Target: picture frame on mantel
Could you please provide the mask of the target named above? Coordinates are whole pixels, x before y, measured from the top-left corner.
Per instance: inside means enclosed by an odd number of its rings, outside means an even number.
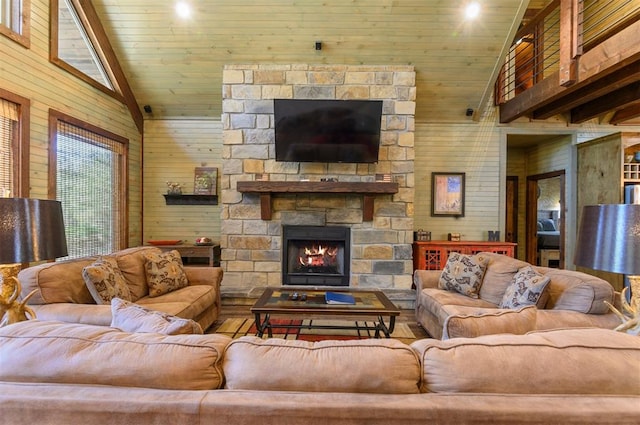
[[[465,173],[453,172],[449,173],[441,172],[432,172],[432,196],[431,201],[432,207],[431,216],[447,216],[464,217],[465,191]]]
[[[217,195],[217,172],[219,170],[215,167],[195,167],[194,176],[194,194],[199,195]]]

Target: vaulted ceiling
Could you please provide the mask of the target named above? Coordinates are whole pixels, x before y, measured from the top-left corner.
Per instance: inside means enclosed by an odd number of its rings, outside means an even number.
[[[213,0],[191,1],[194,10],[191,19],[180,19],[175,12],[175,3],[146,0],[92,0],[140,108],[149,104],[153,112],[144,118],[219,118],[221,113],[222,69],[225,64],[241,63],[380,64],[410,64],[415,67],[417,82],[417,120],[442,122],[466,120],[465,111],[469,108],[477,110],[490,100],[498,66],[530,2],[526,0],[483,0],[480,18],[474,21],[465,20],[463,10],[468,0],[325,0],[321,2],[306,0]],[[529,6],[540,8],[549,1],[533,0]],[[322,41],[322,50],[315,50],[315,41]]]
[[[426,122],[448,122],[474,119],[464,114],[470,107],[476,116],[490,103],[499,69],[520,24],[532,18],[553,0],[481,0],[481,15],[475,20],[465,20],[464,9],[470,0],[328,0],[320,2],[308,0],[183,0],[192,5],[193,12],[191,18],[179,18],[175,9],[177,1],[161,2],[146,0],[92,0],[94,7],[127,79],[140,110],[148,104],[153,112],[144,114],[145,119],[190,118],[220,118],[222,102],[222,69],[225,64],[285,64],[304,63],[315,64],[414,65],[416,72],[416,120]],[[553,114],[565,114],[568,122],[573,121],[576,100],[587,99],[576,86],[568,104],[554,104]],[[611,106],[591,95],[589,108],[601,114],[596,120],[607,123],[619,107]],[[510,104],[512,120],[523,115],[537,120],[536,104],[528,105],[525,101]],[[625,89],[613,94],[614,100],[625,94],[625,107],[635,107],[634,99],[640,102],[640,91],[636,82],[631,93]],[[640,118],[632,118],[619,124],[640,124]],[[314,48],[318,41],[322,43],[321,51]]]

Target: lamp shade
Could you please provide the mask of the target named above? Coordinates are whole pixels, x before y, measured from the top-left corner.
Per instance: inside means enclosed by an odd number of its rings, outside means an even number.
[[[0,264],[8,264],[48,260],[68,255],[61,202],[53,200],[44,200],[24,198],[0,198]]]
[[[640,204],[608,204],[583,207],[581,221],[578,231],[574,262],[576,265],[598,270],[630,275],[640,275]]]

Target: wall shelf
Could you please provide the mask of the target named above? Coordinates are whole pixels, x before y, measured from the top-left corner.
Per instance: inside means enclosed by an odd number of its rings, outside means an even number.
[[[175,194],[164,194],[166,205],[218,205],[218,195],[209,195],[187,194],[173,195]]]
[[[394,182],[313,182],[291,181],[239,181],[237,184],[237,191],[245,193],[254,193],[260,195],[261,209],[261,218],[264,220],[271,220],[272,213],[271,202],[271,198],[273,194],[284,193],[303,193],[346,194],[363,195],[363,221],[372,221],[374,209],[374,197],[377,195],[394,194],[398,192],[398,183]]]

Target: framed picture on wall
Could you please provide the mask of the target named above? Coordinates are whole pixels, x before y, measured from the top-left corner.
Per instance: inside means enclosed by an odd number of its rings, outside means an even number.
[[[465,173],[454,173],[432,172],[432,207],[431,216],[464,216],[465,186]]]
[[[213,167],[196,167],[194,175],[194,194],[205,195],[217,195],[217,168]]]

